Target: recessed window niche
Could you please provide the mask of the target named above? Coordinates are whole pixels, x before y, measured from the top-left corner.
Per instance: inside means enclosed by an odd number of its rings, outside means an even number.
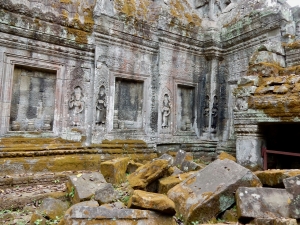
[[[42,131],[40,130],[48,131],[52,130],[53,126],[55,102],[56,76],[56,71],[40,70],[33,68],[20,67],[16,66],[14,70],[12,92],[10,116],[10,130],[13,131]]]
[[[129,129],[141,129],[143,124],[143,119],[142,115],[143,109],[143,86],[144,82],[135,80],[116,78],[115,91],[114,117],[113,125],[115,129],[122,129],[120,130]]]

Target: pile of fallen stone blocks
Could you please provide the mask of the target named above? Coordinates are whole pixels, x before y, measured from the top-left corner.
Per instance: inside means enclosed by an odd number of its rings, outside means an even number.
[[[128,157],[110,160],[101,164],[100,172],[92,172],[69,176],[67,184],[68,195],[73,205],[65,212],[62,224],[129,224],[165,224],[198,224],[216,221],[216,217],[242,224],[246,224],[251,222],[255,224],[294,225],[299,217],[298,205],[300,190],[300,177],[291,177],[281,180],[285,185],[286,189],[272,188],[262,188],[263,184],[256,174],[262,177],[266,177],[259,173],[254,173],[248,169],[236,163],[234,158],[224,152],[213,162],[206,166],[202,164],[195,163],[191,154],[181,150],[174,156],[167,154],[143,164],[131,161]]]

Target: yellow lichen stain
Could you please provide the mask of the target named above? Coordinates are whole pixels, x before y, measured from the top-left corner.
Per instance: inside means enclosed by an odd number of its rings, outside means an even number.
[[[150,6],[151,2],[152,1],[146,0],[142,1],[141,0],[137,11],[137,13],[138,17],[144,20],[147,20],[147,16],[149,11],[148,8]]]
[[[188,185],[189,185],[195,182],[196,181],[196,177],[195,176],[191,178],[187,180],[186,180],[185,184]]]
[[[209,198],[211,198],[211,196],[215,193],[211,192],[204,192],[202,195],[202,196],[205,200]]]
[[[282,46],[288,49],[299,49],[300,47],[300,41],[299,40],[297,41],[292,42],[290,43],[282,43]]]
[[[248,75],[254,75],[259,77],[257,87],[254,94],[248,98],[248,104],[251,109],[263,110],[264,113],[271,117],[280,117],[284,120],[290,121],[293,117],[292,115],[299,114],[300,112],[300,97],[299,99],[300,91],[300,65],[285,68],[281,67],[277,64],[263,62],[258,64],[250,65],[248,69]],[[235,92],[237,93],[249,84],[244,85],[239,85]]]
[[[60,0],[60,3],[68,4],[72,4],[72,0]]]
[[[116,10],[117,10],[127,15],[128,16],[136,16],[137,9],[136,8],[136,4],[135,0],[115,0],[115,6]]]

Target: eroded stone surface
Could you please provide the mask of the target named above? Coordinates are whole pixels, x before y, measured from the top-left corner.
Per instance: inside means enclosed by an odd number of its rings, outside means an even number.
[[[261,186],[261,183],[257,177],[249,170],[228,159],[217,160],[188,178],[188,179],[174,187],[168,191],[168,197],[175,202],[176,209],[177,213],[182,214],[185,221],[187,223],[194,221],[206,222],[227,209],[235,202],[234,194],[238,187],[244,186],[253,187],[257,187]]]
[[[142,190],[146,188],[148,184],[149,184],[157,180],[163,176],[167,171],[169,164],[168,166],[168,161],[160,159],[159,159],[152,161],[141,167],[136,171],[128,176],[127,178],[131,187],[134,189],[140,189]]]
[[[178,184],[182,182],[190,176],[196,172],[190,172],[188,173],[183,173],[170,176],[165,178],[161,178],[159,181],[159,183],[158,192],[162,194],[167,194],[168,191],[172,188]]]
[[[286,191],[292,195],[292,198],[290,203],[289,206],[290,217],[292,218],[299,219],[300,217],[299,207],[300,205],[300,175],[284,179],[283,181]]]
[[[82,201],[88,201],[95,193],[101,185],[106,183],[106,181],[103,176],[103,175],[97,172],[92,172],[90,173],[86,173],[75,175],[69,176],[68,178],[67,187],[68,193],[72,193],[71,196],[71,201],[74,203],[78,203]]]
[[[77,206],[73,206],[69,212],[65,215],[64,219],[66,225],[72,225],[76,223],[79,223],[83,225],[92,224],[116,224],[118,223],[126,225],[133,225],[138,224],[148,225],[159,224],[172,225],[176,225],[176,223],[172,216],[166,216],[156,213],[152,211],[145,210],[129,209],[110,209],[103,207],[91,207]]]
[[[58,199],[50,198],[45,198],[47,199],[43,199],[42,203],[38,209],[38,212],[43,215],[53,220],[57,217],[59,218],[62,217],[67,210],[69,206],[69,204]]]
[[[166,195],[162,194],[152,193],[139,190],[135,190],[132,195],[128,203],[128,207],[131,208],[136,208],[143,209],[152,210],[160,212],[164,214],[174,215],[176,213],[175,210],[175,205],[173,201],[169,199]]]
[[[126,179],[126,174],[127,166],[130,160],[131,159],[127,157],[125,158],[120,158],[112,159],[112,160],[101,163],[100,168],[103,175],[106,181],[113,184],[119,184],[125,181]]]
[[[299,175],[300,175],[300,170],[281,170],[276,169],[272,170],[260,171],[255,172],[255,175],[259,178],[263,185],[271,187],[283,187],[283,183],[285,179]]]
[[[116,200],[117,194],[114,189],[113,185],[110,183],[104,183],[99,186],[98,186],[94,196],[94,199],[100,204],[104,204],[114,202],[112,201]]]
[[[267,188],[255,188],[241,187],[236,191],[237,210],[239,218],[274,218],[278,217],[289,218],[289,204],[291,203],[292,195],[287,192],[287,191],[283,189]]]

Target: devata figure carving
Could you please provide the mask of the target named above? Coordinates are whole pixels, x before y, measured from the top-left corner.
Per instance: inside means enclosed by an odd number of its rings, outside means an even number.
[[[76,86],[74,89],[74,91],[69,101],[69,109],[72,109],[73,111],[73,118],[72,125],[75,126],[80,126],[81,122],[81,114],[84,108],[85,102],[84,104],[82,90],[80,86]]]
[[[296,35],[299,39],[300,35],[300,22],[299,20],[296,24]]]
[[[218,113],[218,100],[217,96],[214,96],[214,99],[212,111],[212,122],[211,127],[213,130],[214,131],[215,131],[217,127]]]
[[[168,128],[169,126],[169,118],[171,110],[170,100],[169,99],[169,95],[167,94],[165,94],[164,97],[162,109],[162,128]]]
[[[98,125],[105,124],[106,120],[106,112],[107,104],[106,100],[105,87],[102,85],[99,92],[96,107],[96,112],[97,110],[96,117],[96,124]]]
[[[210,99],[209,101],[209,97],[207,94],[205,101],[204,116],[204,131],[206,131],[208,129],[209,125],[209,117],[210,119],[209,112],[209,105]]]

